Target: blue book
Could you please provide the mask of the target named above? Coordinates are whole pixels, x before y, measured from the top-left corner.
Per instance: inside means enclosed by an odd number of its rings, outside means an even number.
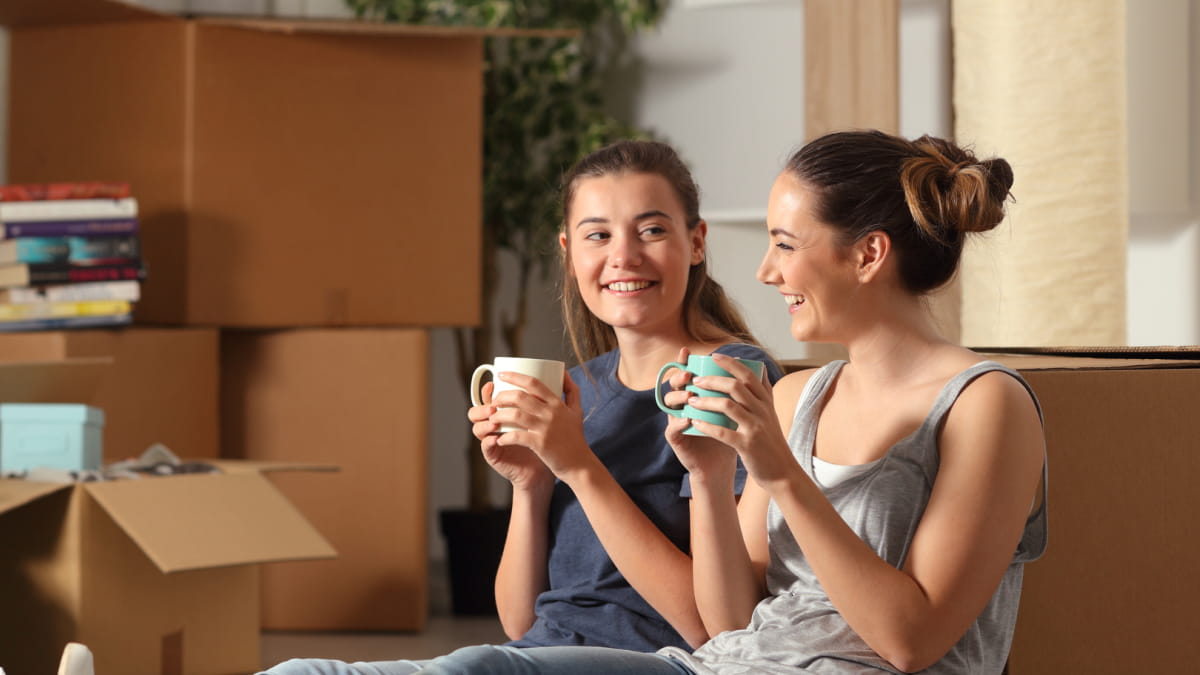
[[[71,247],[66,237],[29,237],[17,239],[0,241],[0,264],[27,263],[59,263],[68,261]]]

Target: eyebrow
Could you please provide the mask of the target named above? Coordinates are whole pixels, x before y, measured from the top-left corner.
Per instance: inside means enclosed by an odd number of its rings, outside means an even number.
[[[787,237],[793,239],[798,239],[797,236],[781,228],[772,228],[769,232],[770,235],[777,236],[782,236]]]
[[[665,212],[658,210],[649,210],[638,214],[634,217],[633,221],[640,221],[648,218],[659,217],[669,220],[673,220],[670,215]],[[576,225],[577,228],[586,224],[597,223],[605,224],[609,222],[608,218],[598,217],[588,217],[580,220]]]

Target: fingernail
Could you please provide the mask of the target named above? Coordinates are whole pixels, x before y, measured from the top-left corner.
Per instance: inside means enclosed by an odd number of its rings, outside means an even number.
[[[698,402],[700,401],[700,397],[693,396],[688,399],[688,403],[689,405],[693,405]]]

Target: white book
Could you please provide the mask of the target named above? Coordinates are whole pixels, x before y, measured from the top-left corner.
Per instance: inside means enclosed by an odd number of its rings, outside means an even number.
[[[133,196],[119,199],[89,199],[47,200],[0,202],[0,222],[9,223],[48,221],[65,221],[87,219],[111,219],[135,217],[137,213],[137,201]]]
[[[133,280],[95,282],[55,285],[40,287],[16,287],[0,290],[0,302],[15,304],[27,304],[47,302],[127,301],[136,303],[140,298],[140,282]]]

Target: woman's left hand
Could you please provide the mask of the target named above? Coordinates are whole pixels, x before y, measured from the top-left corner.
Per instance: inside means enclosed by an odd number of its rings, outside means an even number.
[[[588,446],[584,437],[579,390],[568,374],[564,374],[563,387],[565,401],[561,399],[542,382],[531,376],[510,372],[500,372],[498,378],[523,390],[509,390],[496,395],[492,403],[499,409],[490,417],[493,423],[515,426],[519,429],[504,433],[497,438],[498,445],[518,445],[530,448],[559,479],[569,483],[573,473],[599,462]]]
[[[692,420],[692,425],[709,437],[733,448],[741,458],[750,476],[761,485],[786,478],[798,465],[780,429],[770,386],[746,366],[734,358],[715,352],[712,356],[717,365],[730,373],[731,377],[716,376],[696,377],[691,383],[698,387],[727,394],[729,398],[712,396],[692,397],[687,403],[694,408],[724,414],[738,425],[736,430],[699,420]]]

